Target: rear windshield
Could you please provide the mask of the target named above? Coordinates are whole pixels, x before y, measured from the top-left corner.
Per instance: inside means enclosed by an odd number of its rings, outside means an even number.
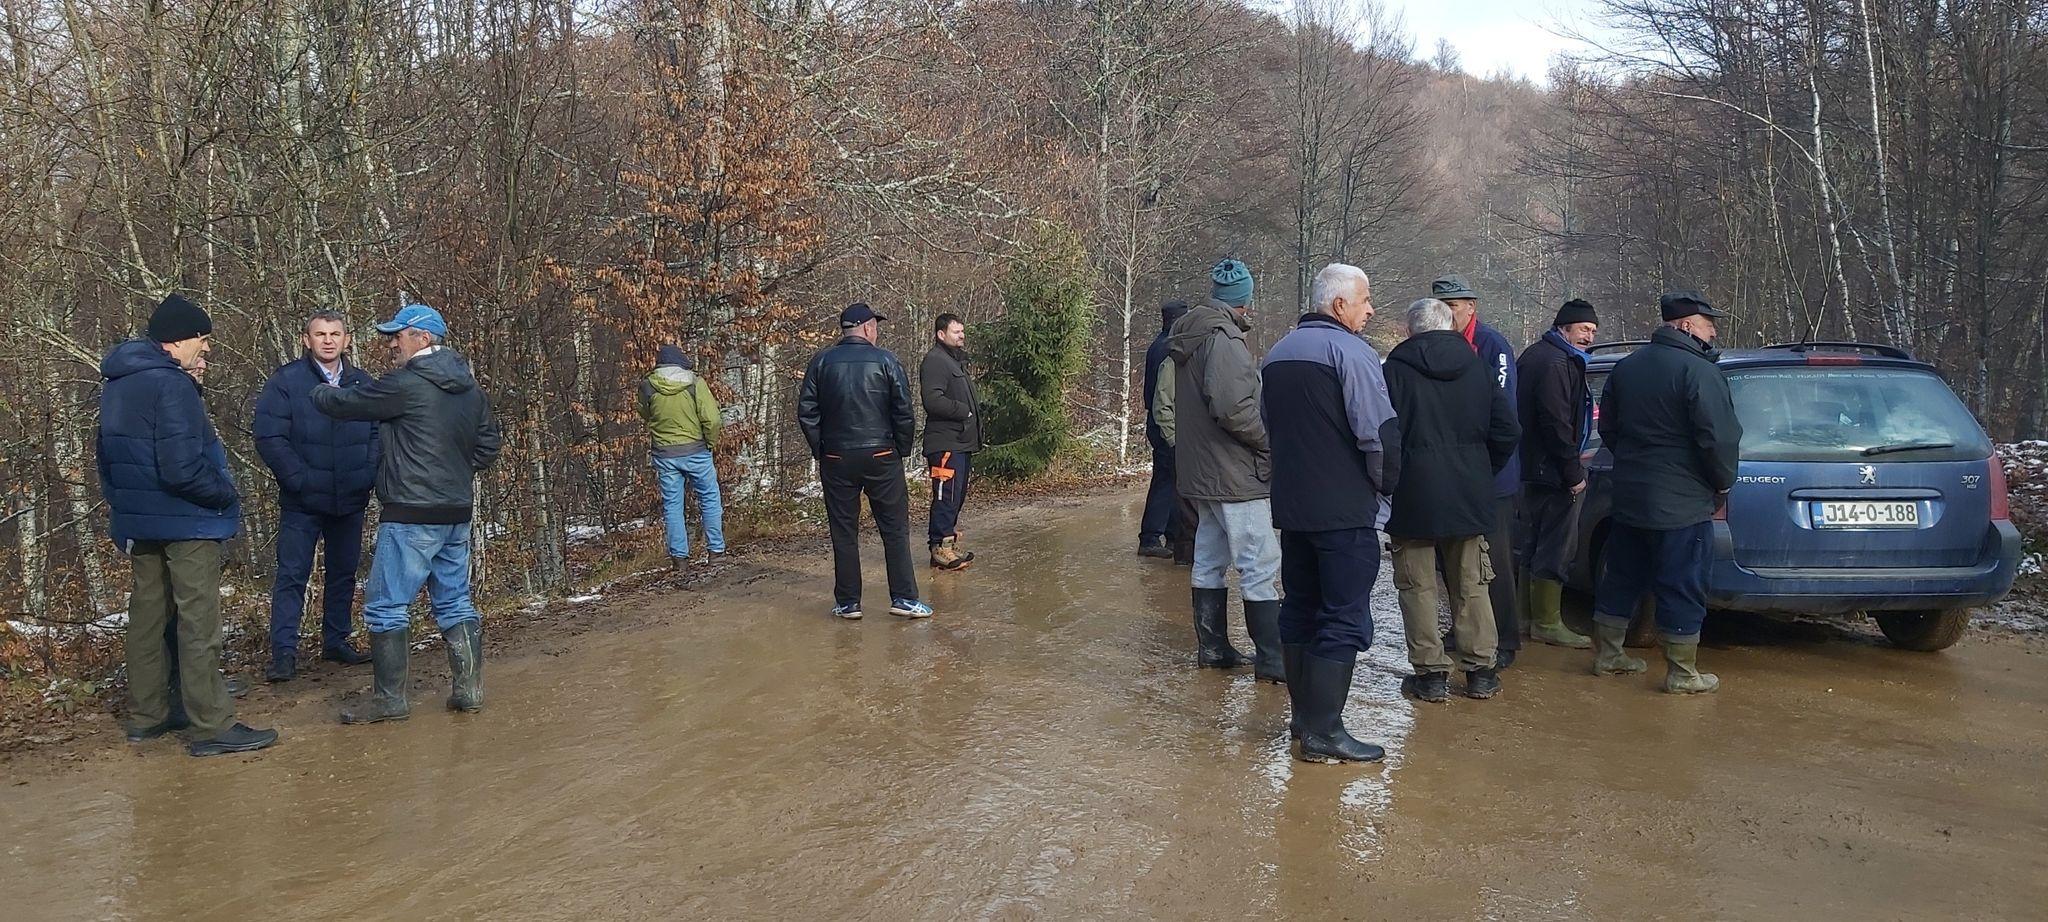
[[[1990,457],[1991,443],[1979,424],[1941,379],[1930,373],[1912,369],[1850,366],[1799,366],[1738,369],[1727,372],[1734,404],[1743,429],[1741,457],[1761,461],[1925,461],[1976,460]]]

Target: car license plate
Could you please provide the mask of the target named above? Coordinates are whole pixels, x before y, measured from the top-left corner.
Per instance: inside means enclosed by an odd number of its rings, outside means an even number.
[[[1814,503],[1814,526],[1825,528],[1910,528],[1919,526],[1919,503],[1910,501],[1862,501],[1848,502],[1827,501]]]

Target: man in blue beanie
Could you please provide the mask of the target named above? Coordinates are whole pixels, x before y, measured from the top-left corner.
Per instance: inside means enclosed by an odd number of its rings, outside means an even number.
[[[1191,578],[1198,667],[1232,668],[1254,663],[1256,678],[1278,684],[1286,681],[1280,640],[1278,579],[1281,557],[1270,508],[1270,453],[1266,428],[1260,412],[1260,376],[1245,341],[1254,284],[1250,270],[1237,259],[1223,259],[1211,270],[1212,296],[1175,322],[1168,336],[1168,353],[1173,363],[1176,488],[1197,509],[1195,556]],[[1228,640],[1226,570],[1234,565],[1238,571],[1247,630],[1255,646],[1255,660],[1246,658]]]

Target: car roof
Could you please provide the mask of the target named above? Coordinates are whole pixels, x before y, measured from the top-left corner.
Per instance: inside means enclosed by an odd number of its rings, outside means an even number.
[[[1780,343],[1756,348],[1736,348],[1721,351],[1717,363],[1724,368],[1830,365],[1900,368],[1936,372],[1931,364],[1917,359],[1904,349],[1884,344],[1845,342]],[[1648,345],[1648,341],[1617,341],[1608,343],[1595,343],[1589,350],[1588,371],[1610,371],[1613,365],[1642,346]]]

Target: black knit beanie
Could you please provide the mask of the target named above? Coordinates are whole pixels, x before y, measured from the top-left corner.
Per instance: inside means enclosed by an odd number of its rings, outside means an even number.
[[[212,333],[212,325],[209,317],[204,310],[195,303],[175,292],[165,297],[155,309],[150,318],[146,331],[149,338],[156,343],[173,343]]]
[[[1581,299],[1573,299],[1566,302],[1557,313],[1553,323],[1553,327],[1562,327],[1577,323],[1599,323],[1597,313],[1590,303]]]

